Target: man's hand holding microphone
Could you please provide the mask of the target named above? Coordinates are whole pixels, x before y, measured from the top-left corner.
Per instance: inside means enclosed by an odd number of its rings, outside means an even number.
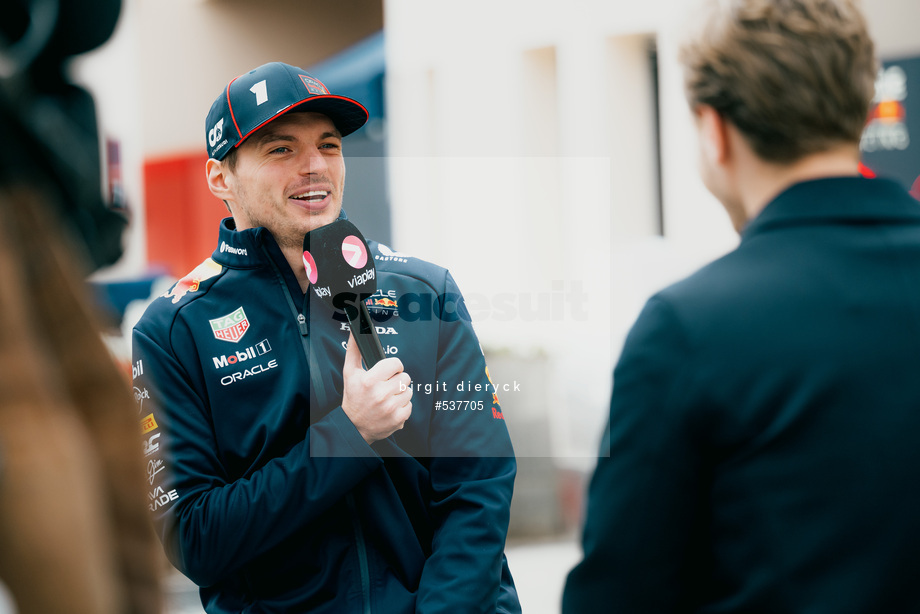
[[[384,439],[403,427],[410,416],[412,392],[411,379],[400,360],[394,357],[386,358],[364,301],[376,292],[376,269],[364,238],[355,226],[345,218],[307,233],[304,240],[304,262],[312,287],[318,298],[335,310],[344,310],[351,328],[343,369],[343,391],[342,408],[368,444]],[[369,368],[363,369],[362,360]]]
[[[386,438],[396,431],[402,429],[411,414],[412,406],[411,401],[412,395],[411,378],[404,370],[402,362],[396,357],[385,358],[366,371],[362,365],[362,358],[353,335],[349,334],[343,371],[344,383],[342,408],[368,444]]]

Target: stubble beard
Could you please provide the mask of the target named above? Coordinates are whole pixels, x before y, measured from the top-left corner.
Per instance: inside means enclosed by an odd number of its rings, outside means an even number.
[[[341,205],[332,205],[322,212],[309,212],[309,217],[292,220],[284,215],[284,210],[273,206],[268,216],[258,214],[250,207],[242,205],[242,211],[249,223],[250,227],[264,227],[270,232],[278,245],[282,248],[302,249],[303,242],[305,234],[311,230],[328,224],[335,220],[341,212]],[[325,216],[329,216],[332,209],[336,212],[328,221],[320,220]],[[290,206],[285,203],[282,207]],[[309,220],[306,224],[304,219]]]

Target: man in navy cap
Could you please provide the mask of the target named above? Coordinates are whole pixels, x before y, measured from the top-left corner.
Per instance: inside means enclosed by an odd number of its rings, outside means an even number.
[[[304,263],[304,234],[341,219],[345,171],[341,140],[364,124],[368,113],[358,102],[331,94],[319,80],[296,67],[271,62],[233,80],[215,101],[206,121],[208,185],[233,215],[221,223],[218,245],[211,257],[152,304],[134,330],[134,380],[148,461],[150,507],[169,559],[198,585],[207,612],[520,612],[520,607],[503,552],[516,465],[503,413],[498,410],[484,359],[455,282],[446,270],[408,256],[377,262],[377,292],[392,300],[379,302],[388,357],[365,371],[345,318],[315,298]],[[400,318],[399,296],[432,296],[429,317]],[[478,382],[480,392],[457,392],[457,382]],[[370,258],[392,251],[370,240]],[[443,411],[464,402],[463,411]]]

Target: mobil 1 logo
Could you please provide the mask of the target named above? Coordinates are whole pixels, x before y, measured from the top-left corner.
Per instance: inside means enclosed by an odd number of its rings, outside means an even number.
[[[215,357],[212,357],[215,369],[220,369],[238,364],[248,360],[252,360],[271,352],[271,346],[268,340],[265,339],[260,342],[243,350]]]

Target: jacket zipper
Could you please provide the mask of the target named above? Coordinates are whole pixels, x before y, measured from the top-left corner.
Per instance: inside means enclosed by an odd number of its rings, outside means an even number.
[[[298,327],[303,338],[309,335],[309,329],[307,324],[306,319],[303,313],[298,313],[297,316]]]
[[[346,496],[346,498],[352,521],[359,564],[362,592],[363,598],[364,614],[372,614],[370,595],[370,580],[366,544],[362,526],[356,510],[356,506],[353,495],[349,492]]]
[[[326,398],[325,387],[321,375],[322,371],[309,347],[309,325],[306,318],[301,309],[297,308],[281,272],[263,244],[262,249],[265,256],[271,266],[291,311],[296,320],[301,339],[302,348],[308,364],[312,386],[317,402],[322,403]],[[308,299],[304,298],[305,304]]]
[[[296,307],[283,276],[263,244],[262,249],[273,270],[291,311],[295,317],[300,334],[303,350],[307,360],[312,386],[318,402],[323,403],[326,395],[320,369],[313,352],[309,349],[309,325],[305,316],[302,311]],[[351,517],[360,571],[364,614],[372,614],[370,590],[370,581],[366,543],[363,530],[356,509],[356,505],[353,496],[350,492],[345,496]]]

